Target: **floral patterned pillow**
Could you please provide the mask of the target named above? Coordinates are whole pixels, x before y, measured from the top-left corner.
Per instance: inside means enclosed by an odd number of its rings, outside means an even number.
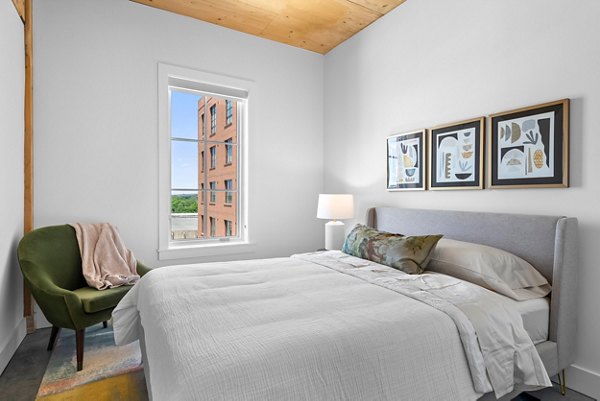
[[[444,235],[405,236],[401,234],[395,234],[381,231],[359,224],[358,223],[347,236],[343,246],[342,251],[347,254],[365,259],[392,267],[410,274],[422,274],[429,262],[430,256],[437,243]]]

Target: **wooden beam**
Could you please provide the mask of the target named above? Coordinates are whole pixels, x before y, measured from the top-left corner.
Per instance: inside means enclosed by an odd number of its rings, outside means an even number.
[[[24,173],[24,188],[25,192],[24,197],[24,231],[27,233],[32,230],[33,224],[33,46],[32,23],[32,0],[25,0],[26,6],[25,33],[25,95],[24,116],[25,120],[24,155],[25,168]]]
[[[12,0],[13,3],[20,17],[23,22],[25,21],[25,0]]]
[[[24,220],[24,233],[30,232],[33,228],[33,37],[32,0],[24,0],[25,28],[24,34],[25,44],[25,78],[24,111]],[[33,316],[33,303],[31,293],[28,284],[24,283],[24,316],[26,317],[27,331],[31,332],[35,330],[35,326]]]

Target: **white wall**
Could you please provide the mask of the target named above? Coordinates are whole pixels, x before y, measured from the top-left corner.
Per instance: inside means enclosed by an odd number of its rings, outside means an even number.
[[[157,73],[159,62],[255,81],[258,95],[251,106],[257,124],[250,127],[249,150],[249,227],[257,250],[244,258],[281,256],[322,247],[323,222],[316,219],[317,196],[323,186],[323,56],[124,0],[69,0],[39,1],[34,1],[35,90],[35,226],[81,221],[108,221],[117,224],[126,243],[140,259],[151,265],[184,263],[183,259],[157,262],[158,232],[158,159]]]
[[[501,1],[458,0],[410,0],[325,56],[325,190],[333,192],[355,193],[360,219],[368,206],[378,205],[423,208],[566,215],[578,217],[580,221],[580,268],[578,345],[576,367],[567,373],[568,385],[596,398],[600,397],[600,320],[598,314],[600,273],[597,250],[600,239],[600,181],[596,176],[600,159],[600,73],[600,31],[600,2],[593,0],[570,2],[557,0]],[[423,128],[554,100],[571,97],[571,189],[538,189],[462,191],[386,192],[386,136],[404,131]]]
[[[23,25],[11,1],[1,0],[0,5],[0,172],[1,203],[0,214],[0,373],[2,372],[25,335],[25,322],[23,315],[22,277],[16,257],[16,246],[23,233],[23,144],[24,122],[23,104],[24,98],[24,56]]]

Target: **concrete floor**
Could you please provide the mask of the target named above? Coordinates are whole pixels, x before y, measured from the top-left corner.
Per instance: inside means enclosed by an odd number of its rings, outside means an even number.
[[[561,401],[595,401],[595,400],[582,394],[568,388],[566,395],[562,396],[560,393],[558,384],[554,384],[554,387],[541,390],[527,394],[523,394],[512,401],[515,401]],[[567,379],[567,385],[568,383],[568,377]]]
[[[47,328],[38,330],[31,334],[28,334],[20,345],[17,351],[0,377],[0,401],[34,401],[44,374],[51,355],[51,351],[46,351],[50,335],[50,328]]]
[[[38,330],[31,334],[27,335],[8,365],[0,377],[0,401],[34,401],[52,352],[46,350],[50,334],[50,328]],[[594,400],[570,389],[565,396],[561,396],[557,384],[553,387],[535,392],[530,395],[524,394],[514,400],[519,401],[594,401]]]

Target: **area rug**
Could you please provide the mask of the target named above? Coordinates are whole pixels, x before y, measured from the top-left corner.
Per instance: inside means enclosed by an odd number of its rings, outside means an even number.
[[[75,330],[62,329],[58,338],[37,395],[36,400],[42,401],[89,399],[100,400],[143,400],[147,399],[139,343],[135,342],[124,346],[115,346],[112,327],[105,328],[100,324],[86,329],[84,350],[83,371],[76,372],[76,357]]]

